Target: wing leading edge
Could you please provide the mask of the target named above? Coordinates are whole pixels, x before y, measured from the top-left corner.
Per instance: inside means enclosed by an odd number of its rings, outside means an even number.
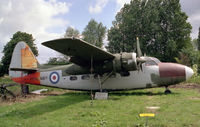
[[[92,58],[93,63],[99,64],[97,63],[102,63],[107,60],[112,60],[116,57],[114,55],[101,49],[86,42],[82,40],[75,38],[61,38],[63,39],[58,39],[45,42],[42,43],[42,45],[43,45],[50,48],[63,54],[71,57],[70,61],[81,66],[91,65],[90,64]]]

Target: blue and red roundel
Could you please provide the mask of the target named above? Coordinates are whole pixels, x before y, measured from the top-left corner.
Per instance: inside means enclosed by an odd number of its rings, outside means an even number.
[[[55,84],[59,82],[59,74],[56,72],[52,72],[49,77],[51,83]]]

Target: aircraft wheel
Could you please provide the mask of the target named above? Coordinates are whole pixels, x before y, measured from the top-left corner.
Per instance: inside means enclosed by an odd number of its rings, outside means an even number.
[[[166,89],[164,93],[167,94],[171,94],[171,91],[168,89]]]

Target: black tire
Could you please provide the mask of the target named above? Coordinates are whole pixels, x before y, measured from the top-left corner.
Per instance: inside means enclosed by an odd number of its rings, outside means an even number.
[[[167,89],[167,91],[166,89],[164,93],[167,94],[171,94],[171,91]]]

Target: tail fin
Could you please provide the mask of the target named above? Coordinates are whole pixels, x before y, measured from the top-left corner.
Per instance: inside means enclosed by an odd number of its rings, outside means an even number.
[[[38,69],[38,64],[37,60],[29,47],[25,42],[20,42],[15,46],[12,56],[11,63],[9,69],[11,71],[28,71],[26,72],[33,71],[37,71]]]

